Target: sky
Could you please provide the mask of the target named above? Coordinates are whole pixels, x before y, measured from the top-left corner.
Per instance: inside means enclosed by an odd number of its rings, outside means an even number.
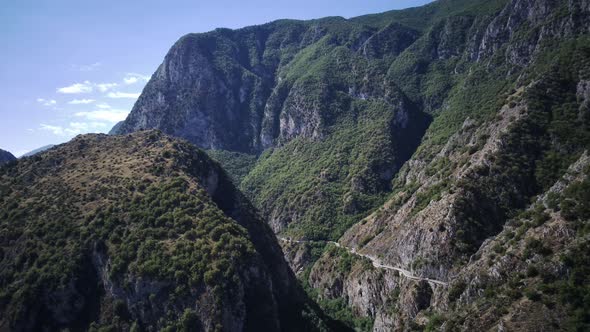
[[[432,0],[212,0],[105,0],[99,1],[77,0],[2,0],[0,7],[0,42],[3,46],[0,55],[0,149],[7,150],[18,156],[45,145],[62,143],[81,133],[108,132],[115,123],[125,119],[150,76],[156,69],[173,43],[184,34],[209,31],[218,27],[235,28],[264,23],[283,18],[308,19],[330,16],[349,17],[423,5]]]

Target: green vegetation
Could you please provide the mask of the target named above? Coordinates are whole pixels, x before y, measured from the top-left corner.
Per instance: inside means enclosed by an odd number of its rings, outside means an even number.
[[[390,181],[394,174],[409,157],[417,145],[428,122],[428,117],[413,106],[392,80],[386,78],[387,66],[378,60],[370,61],[360,56],[350,49],[339,45],[346,42],[345,36],[352,43],[357,35],[356,26],[343,25],[337,20],[333,22],[320,22],[327,25],[329,33],[316,43],[300,51],[290,63],[282,68],[280,76],[285,78],[279,85],[279,90],[288,89],[289,95],[285,97],[285,104],[292,107],[286,115],[301,123],[310,133],[291,138],[282,145],[264,152],[251,172],[244,178],[241,187],[264,214],[276,216],[289,234],[312,239],[336,239],[355,222],[365,216],[375,207],[382,203],[391,185]],[[370,82],[363,82],[363,75],[370,75],[375,79]],[[406,118],[407,124],[396,124],[396,118]],[[308,113],[297,113],[303,110]]]
[[[214,160],[220,163],[224,170],[229,174],[236,186],[239,186],[244,177],[251,171],[257,161],[257,157],[253,155],[223,150],[206,150],[207,154]]]
[[[250,317],[257,317],[248,328],[273,326],[275,319],[291,319],[278,312],[281,299],[270,300],[273,290],[264,286],[268,278],[285,278],[272,270],[287,268],[269,229],[256,216],[215,162],[189,144],[175,141],[156,132],[143,132],[128,136],[82,136],[49,152],[0,169],[0,311],[8,323],[17,328],[26,317],[33,317],[31,328],[75,328],[95,330],[126,330],[149,327],[172,331],[197,330],[202,323],[212,324],[212,330],[221,330],[222,316],[237,303],[246,300]],[[290,289],[283,289],[293,314],[302,309],[299,297],[289,298]],[[247,273],[256,268],[257,281]],[[292,323],[294,331],[306,322]],[[210,189],[211,177],[215,179],[215,189]],[[201,310],[198,314],[192,310],[196,304]],[[230,218],[236,212],[238,220]],[[318,315],[311,310],[308,315]]]

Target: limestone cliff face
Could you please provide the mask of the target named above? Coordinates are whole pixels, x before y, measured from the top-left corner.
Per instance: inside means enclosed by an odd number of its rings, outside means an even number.
[[[383,28],[378,28],[349,23],[339,17],[307,22],[291,21],[279,21],[259,26],[236,30],[220,29],[204,34],[190,34],[183,37],[172,47],[146,87],[126,120],[111,132],[117,135],[155,127],[169,134],[187,139],[202,148],[258,153],[270,147],[285,143],[297,137],[320,139],[328,126],[325,111],[334,98],[330,80],[311,85],[310,80],[294,79],[290,72],[301,50],[324,43],[331,45],[349,47],[353,54],[361,54],[369,58],[376,59],[398,55],[417,38],[418,32],[398,24],[391,24]],[[351,32],[343,41],[333,37],[335,30],[343,27]]]
[[[165,59],[148,83],[128,118],[118,129],[116,133],[126,133],[144,129],[158,128],[167,133],[187,139],[203,148],[212,149],[224,149],[238,151],[255,151],[257,147],[256,137],[260,131],[259,120],[262,105],[259,99],[264,97],[268,89],[262,83],[260,75],[254,68],[243,67],[240,59],[249,55],[240,53],[239,46],[230,39],[229,33],[221,30],[205,35],[187,35],[177,42],[168,53]],[[223,59],[216,57],[216,53],[222,53]]]
[[[298,96],[306,93],[296,86],[293,91],[278,87],[277,70],[298,50],[318,38],[324,32],[318,31],[316,36],[309,35],[318,28],[309,27],[299,22],[279,21],[270,24],[233,31],[226,29],[220,29],[204,34],[190,34],[183,37],[173,46],[145,89],[128,118],[115,133],[127,133],[142,129],[155,128],[176,136],[185,138],[203,148],[255,153],[272,145],[274,140],[281,136],[287,139],[300,135],[311,136],[317,135],[317,111],[305,108]],[[287,114],[275,119],[283,108],[287,110]]]
[[[487,28],[479,44],[477,55],[477,59],[482,59],[499,50],[510,41],[505,53],[506,61],[515,66],[523,67],[529,64],[534,54],[542,50],[543,42],[553,38],[567,38],[575,35],[586,34],[590,32],[590,23],[586,18],[590,11],[590,2],[584,0],[550,1],[519,0],[521,1],[511,1]],[[525,32],[521,27],[526,27]]]

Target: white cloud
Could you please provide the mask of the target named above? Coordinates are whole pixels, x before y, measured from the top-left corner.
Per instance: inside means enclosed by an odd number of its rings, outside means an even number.
[[[107,94],[107,96],[108,98],[119,99],[123,98],[136,99],[140,96],[140,93],[131,93],[115,92],[111,92]]]
[[[109,109],[112,107],[108,104],[106,103],[103,103],[96,105],[97,108],[102,109]]]
[[[125,84],[133,84],[138,82],[140,80],[136,77],[125,77],[124,80]]]
[[[84,133],[93,132],[104,130],[108,128],[107,124],[101,122],[94,121],[90,122],[70,122],[67,127],[63,126],[49,125],[45,124],[41,124],[39,129],[43,130],[48,131],[57,136],[72,136]]]
[[[134,73],[127,73],[125,78],[123,79],[124,83],[128,85],[137,83],[138,82],[147,82],[150,78],[150,76]]]
[[[78,117],[83,117],[89,120],[96,121],[106,121],[114,123],[125,120],[129,112],[129,111],[125,110],[107,109],[102,110],[98,110],[85,112],[79,112],[74,115]]]
[[[57,101],[52,99],[48,100],[43,98],[39,98],[38,97],[37,102],[44,105],[45,106],[52,106],[57,104]]]
[[[44,124],[41,124],[40,127],[41,130],[49,131],[55,135],[60,136],[64,136],[76,134],[69,129],[65,128],[61,126],[57,126]]]
[[[98,129],[107,127],[107,123],[97,122],[88,122],[90,123],[82,122],[70,122],[70,128],[77,131],[82,132],[87,132]]]
[[[95,102],[95,100],[93,99],[75,99],[68,102],[68,104],[78,105],[81,104],[90,104]]]
[[[116,83],[99,83],[101,84],[96,84],[96,86],[100,92],[105,92],[119,85]]]
[[[68,94],[72,94],[89,93],[93,91],[92,83],[88,81],[84,81],[83,83],[76,83],[66,87],[58,88],[57,91],[59,93]]]
[[[99,91],[104,93],[118,86],[118,83],[102,83],[96,84],[89,81],[85,81],[82,83],[75,83],[69,86],[58,88],[57,91],[58,93],[69,94],[73,94],[88,93],[93,92],[95,88]]]

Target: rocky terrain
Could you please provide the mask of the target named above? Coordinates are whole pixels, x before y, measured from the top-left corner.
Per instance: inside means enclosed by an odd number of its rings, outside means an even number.
[[[284,259],[280,248],[270,228],[260,220],[252,206],[234,186],[221,168],[191,144],[170,138],[156,131],[145,131],[125,136],[85,135],[43,153],[26,158],[0,169],[0,325],[2,331],[75,330],[136,330],[281,331],[320,330],[325,324],[321,314],[306,297]]]
[[[16,157],[9,152],[4,150],[1,150],[0,148],[0,165],[11,161],[16,160]]]

